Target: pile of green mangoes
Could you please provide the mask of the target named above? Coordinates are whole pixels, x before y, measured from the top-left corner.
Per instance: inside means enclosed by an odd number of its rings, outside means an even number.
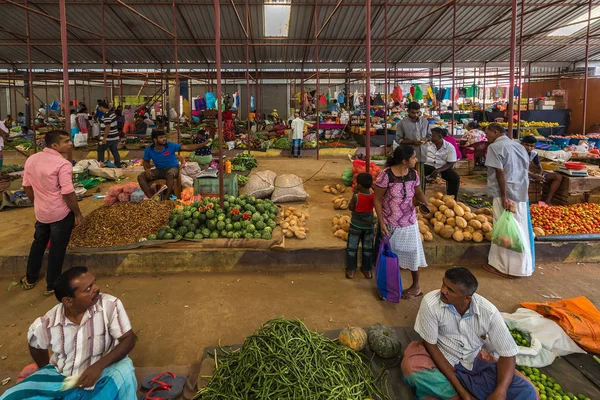
[[[527,347],[531,347],[531,338],[529,334],[520,331],[516,329],[511,329],[509,328],[511,335],[515,341],[515,342],[518,346]]]
[[[590,398],[582,394],[575,395],[569,392],[564,392],[559,384],[552,378],[540,372],[537,368],[533,368],[525,366],[518,366],[518,370],[529,379],[538,390],[540,394],[540,400],[591,400]]]

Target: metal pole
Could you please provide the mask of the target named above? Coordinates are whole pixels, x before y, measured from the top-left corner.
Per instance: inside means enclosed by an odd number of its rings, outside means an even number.
[[[165,89],[166,101],[166,105],[163,109],[163,121],[166,121],[166,130],[169,134],[170,132],[170,103],[171,99],[169,86],[170,84],[170,79],[169,81],[170,73],[170,69],[167,68],[165,75]]]
[[[28,87],[29,115],[30,118],[29,123],[30,128],[34,131],[33,143],[34,153],[38,152],[37,151],[37,139],[34,126],[35,125],[34,102],[33,82],[32,75],[32,56],[31,45],[30,26],[29,9],[27,8],[26,11],[26,34],[27,46],[28,68]],[[25,0],[24,5],[28,7],[28,0]],[[11,129],[8,126],[7,129]],[[26,135],[29,132],[25,132]]]
[[[528,65],[528,72],[527,77],[528,85],[527,96],[528,100],[527,105],[527,111],[529,111],[529,99],[531,98],[530,94],[531,90],[531,61]]]
[[[440,63],[439,70],[439,84],[438,91],[440,99],[439,98],[438,105],[438,114],[441,114],[441,107],[443,99],[442,96],[442,63]]]
[[[366,129],[365,133],[366,151],[366,173],[369,173],[370,167],[370,143],[371,137],[370,96],[370,84],[371,82],[370,75],[371,41],[371,0],[366,0],[365,6],[366,12],[366,35],[365,39],[366,47],[366,115]]]
[[[251,135],[251,126],[250,115],[251,111],[250,104],[250,95],[251,97],[250,88],[249,60],[249,38],[247,34],[246,39],[245,53],[246,59],[246,104],[247,126],[247,151],[250,155]],[[249,27],[250,21],[248,0],[245,0],[245,6],[246,28],[246,32],[249,32]]]
[[[523,24],[525,5],[525,0],[521,0],[520,26],[519,41],[519,53],[518,57],[519,61],[518,80],[519,93],[518,93],[517,116],[518,114],[517,125],[517,138],[519,138],[521,133],[521,111],[522,85],[522,60],[523,38],[523,30],[524,24]]]
[[[451,130],[450,134],[454,137],[455,127],[455,77],[456,71],[455,67],[456,63],[456,22],[457,17],[456,8],[456,0],[453,4],[453,24],[452,47],[452,77],[451,100],[452,111],[451,118]]]
[[[588,21],[586,31],[586,47],[585,58],[584,81],[583,106],[583,120],[582,133],[585,134],[586,132],[587,108],[588,81],[589,54],[589,48],[590,28],[592,22]],[[589,0],[588,5],[588,20],[592,19],[591,18],[592,12],[592,0]]]
[[[175,102],[176,118],[175,125],[177,133],[177,142],[180,143],[180,128],[179,124],[181,112],[180,101],[180,86],[178,64],[178,50],[177,29],[176,6],[175,0],[172,0],[172,11],[173,27],[174,49],[175,80]]]
[[[315,101],[316,128],[317,142],[317,160],[319,160],[320,143],[319,119],[320,121],[319,112],[320,95],[319,76],[319,50],[318,27],[318,5],[317,0],[315,0],[314,7],[314,13],[315,35],[315,44],[316,66],[316,92],[315,94],[317,97]]]
[[[103,100],[107,101],[107,85],[106,64],[105,41],[105,18],[104,20],[105,14],[105,0],[101,0],[101,14],[100,18],[101,30],[101,50],[102,58],[103,80]]]
[[[508,104],[508,135],[511,140],[513,137],[513,122],[514,100],[514,85],[515,81],[514,76],[514,72],[516,53],[515,55],[516,45],[516,31],[517,9],[517,0],[512,0],[511,13],[512,13],[511,24],[510,51],[509,81],[508,97],[509,95]],[[517,136],[518,138],[518,131]]]
[[[190,128],[192,123],[191,121],[193,109],[193,99],[192,95],[193,83],[193,79],[188,79],[188,89],[189,109],[189,116],[188,120],[190,121]]]
[[[220,204],[223,208],[224,200],[223,154],[223,140],[222,117],[222,113],[221,106],[222,108],[221,79],[221,48],[220,44],[221,40],[220,23],[220,0],[214,0],[215,16],[215,35],[216,67],[216,72],[217,86],[216,90],[217,108],[217,129],[219,145],[219,188]]]
[[[64,97],[63,108],[65,112],[65,130],[70,134],[71,130],[69,113],[70,107],[69,79],[68,62],[68,46],[67,25],[66,4],[66,0],[59,0],[60,23],[61,33],[62,62],[63,74],[63,81]],[[67,159],[72,160],[72,151],[69,151]]]
[[[386,154],[388,150],[388,131],[387,127],[388,111],[388,92],[389,94],[388,85],[388,45],[387,41],[388,33],[387,27],[388,15],[388,4],[387,0],[385,0],[384,7],[384,68],[385,72],[384,81],[384,92],[385,98],[384,105],[385,109],[384,126],[384,154]]]

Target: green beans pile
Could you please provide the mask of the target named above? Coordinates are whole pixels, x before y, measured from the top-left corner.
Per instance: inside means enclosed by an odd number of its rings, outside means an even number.
[[[312,332],[299,320],[274,319],[266,323],[253,334],[247,338],[240,350],[227,352],[221,349],[226,354],[217,356],[216,362],[217,366],[208,386],[199,390],[194,399],[212,400],[221,399],[225,400],[300,399],[304,400],[315,399],[352,399],[361,400],[374,397],[385,400],[390,398],[377,385],[373,373],[361,354],[320,334]]]

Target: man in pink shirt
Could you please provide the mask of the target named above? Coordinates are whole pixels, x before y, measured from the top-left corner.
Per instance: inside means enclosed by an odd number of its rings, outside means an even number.
[[[70,136],[67,132],[59,130],[49,131],[45,136],[45,147],[43,151],[29,157],[24,166],[23,188],[28,197],[33,201],[36,218],[34,240],[31,246],[27,267],[27,274],[19,281],[24,290],[31,290],[38,282],[45,249],[50,241],[47,271],[46,275],[47,287],[44,294],[48,296],[54,294],[54,283],[61,273],[67,247],[73,227],[81,223],[84,219],[77,203],[77,199],[72,181],[72,164],[63,157],[71,150],[72,144]]]

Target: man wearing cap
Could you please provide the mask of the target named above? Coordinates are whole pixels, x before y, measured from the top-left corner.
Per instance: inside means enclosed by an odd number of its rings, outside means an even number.
[[[153,144],[145,149],[143,159],[144,172],[138,176],[138,181],[142,190],[148,198],[152,197],[153,193],[150,186],[151,182],[158,179],[165,179],[167,187],[165,198],[169,200],[173,192],[175,178],[177,178],[179,173],[179,161],[176,154],[181,151],[194,151],[209,144],[209,141],[197,144],[183,145],[176,143],[167,141],[165,131],[155,130],[152,133]],[[151,160],[155,168],[151,167]]]

